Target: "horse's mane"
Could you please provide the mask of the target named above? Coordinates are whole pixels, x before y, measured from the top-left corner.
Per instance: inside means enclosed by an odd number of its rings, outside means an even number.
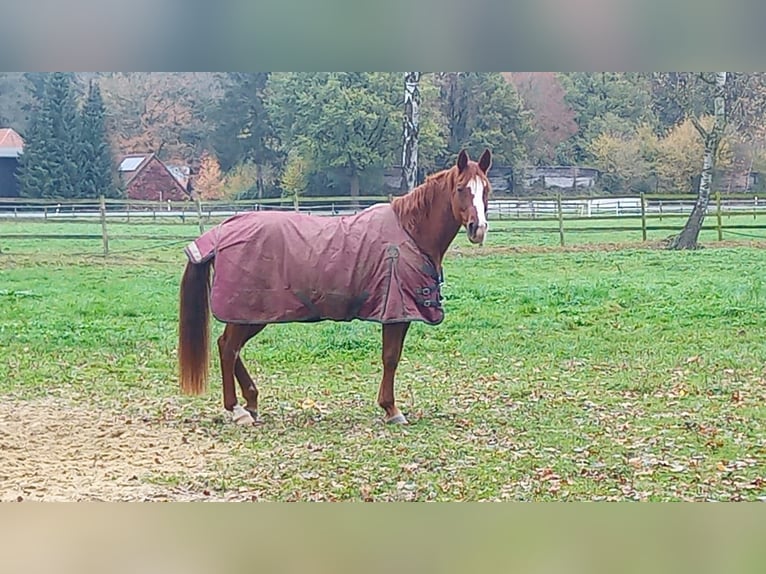
[[[391,204],[393,209],[403,226],[409,231],[411,226],[416,225],[420,215],[431,212],[435,199],[449,190],[454,186],[455,169],[449,168],[428,176],[424,183],[414,189],[408,194],[394,198]]]

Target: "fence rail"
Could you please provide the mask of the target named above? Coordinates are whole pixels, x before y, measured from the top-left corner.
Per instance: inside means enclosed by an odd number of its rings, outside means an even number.
[[[365,196],[356,198],[340,197],[305,197],[298,200],[280,198],[238,201],[170,202],[137,201],[120,199],[90,199],[61,201],[0,198],[0,221],[73,223],[100,222],[99,234],[75,233],[0,233],[0,239],[102,239],[104,254],[109,253],[109,240],[124,239],[146,240],[159,238],[150,234],[109,234],[116,223],[151,224],[196,223],[201,233],[207,225],[240,212],[270,210],[293,210],[320,215],[351,214],[372,204],[390,201],[390,196]],[[495,232],[512,231],[516,233],[558,233],[560,245],[565,245],[565,234],[575,232],[640,232],[645,242],[649,231],[679,231],[695,203],[697,197],[690,195],[661,195],[655,194],[593,197],[589,196],[573,197],[560,194],[553,197],[496,198],[489,201],[488,219],[507,222],[513,225],[495,227]],[[757,223],[757,215],[766,215],[766,201],[752,195],[716,194],[708,207],[707,216],[713,217],[719,240],[723,239],[723,231],[766,229],[766,224]],[[752,215],[754,224],[728,221],[733,215]],[[193,239],[193,237],[162,235],[163,239]]]

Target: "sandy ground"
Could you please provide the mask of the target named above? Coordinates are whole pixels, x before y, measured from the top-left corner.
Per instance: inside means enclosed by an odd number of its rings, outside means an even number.
[[[111,411],[97,411],[77,406],[64,406],[54,400],[18,401],[6,398],[0,404],[0,501],[130,501],[209,500],[215,498],[205,487],[206,477],[214,476],[214,465],[228,457],[225,447],[189,425],[185,427],[189,432],[153,421],[147,422]]]

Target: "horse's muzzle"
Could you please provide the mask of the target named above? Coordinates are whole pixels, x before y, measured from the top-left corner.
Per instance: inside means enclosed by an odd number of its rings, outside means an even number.
[[[487,228],[487,224],[480,225],[475,222],[470,222],[466,227],[467,235],[470,242],[475,244],[479,244],[483,243],[485,236]]]

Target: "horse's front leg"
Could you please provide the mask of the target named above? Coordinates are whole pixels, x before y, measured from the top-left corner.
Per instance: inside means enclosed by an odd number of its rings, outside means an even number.
[[[407,420],[395,405],[394,388],[395,373],[401,356],[404,340],[410,324],[409,322],[385,324],[382,329],[382,351],[383,375],[379,390],[378,401],[379,406],[384,409],[386,414],[385,422],[395,424],[406,424]]]

